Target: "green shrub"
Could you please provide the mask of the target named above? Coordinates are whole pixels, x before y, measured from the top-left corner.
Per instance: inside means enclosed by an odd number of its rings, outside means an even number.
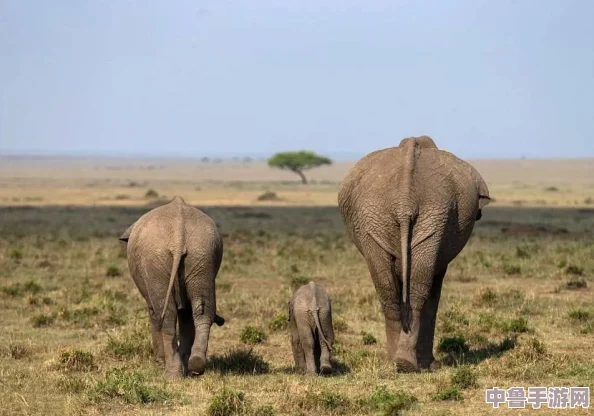
[[[458,388],[459,387],[451,386],[450,387],[443,391],[436,393],[433,397],[434,400],[449,401],[462,401],[463,397]]]
[[[343,332],[348,330],[348,325],[344,319],[338,318],[339,319],[334,319],[333,326],[333,328],[337,331]]]
[[[524,333],[529,331],[527,320],[521,317],[513,319],[504,321],[501,326],[503,331],[508,332],[520,333]]]
[[[587,288],[587,283],[585,279],[579,279],[575,278],[570,280],[566,283],[566,288],[570,290],[576,290],[583,289]]]
[[[112,265],[108,267],[106,271],[106,276],[109,277],[120,277],[122,274],[120,270],[117,266]]]
[[[43,288],[36,282],[31,280],[23,284],[17,283],[7,286],[2,287],[2,292],[10,296],[15,297],[21,297],[28,293],[33,294],[37,294],[42,291]]]
[[[570,311],[569,312],[569,317],[574,320],[584,322],[588,321],[592,316],[592,315],[589,311],[582,309],[574,309]]]
[[[566,269],[566,273],[574,275],[579,276],[583,275],[584,269],[580,267],[573,265],[569,265]]]
[[[369,345],[376,344],[377,342],[376,338],[371,334],[363,332],[365,333],[361,334],[363,335],[362,340],[364,344],[365,345]]]
[[[510,275],[517,275],[521,274],[521,267],[518,265],[512,265],[506,264],[503,266],[503,270],[505,274]]]
[[[452,385],[461,389],[465,389],[477,386],[477,376],[475,372],[471,368],[467,366],[462,366],[457,368],[454,372],[451,377],[451,383]]]
[[[23,257],[23,256],[22,252],[18,249],[12,249],[9,254],[9,258],[10,258],[17,261],[22,259]]]
[[[148,385],[143,375],[138,372],[117,368],[108,371],[104,379],[99,381],[95,386],[90,393],[91,400],[96,402],[104,400],[108,400],[119,399],[128,404],[138,404],[155,403],[164,404],[171,403],[173,399],[173,395],[164,388]]]
[[[387,416],[392,415],[398,415],[402,412],[409,409],[418,401],[416,397],[407,393],[399,392],[391,392],[383,385],[375,388],[373,393],[366,399],[360,403],[371,410]]]
[[[241,332],[240,337],[241,341],[246,344],[257,344],[261,343],[266,340],[266,335],[261,329],[254,326],[245,326]]]
[[[53,315],[49,315],[41,313],[32,317],[32,322],[34,327],[36,328],[49,326],[53,324],[55,320],[55,318]]]
[[[92,354],[88,352],[83,351],[74,349],[66,349],[61,351],[59,355],[58,362],[59,368],[64,370],[71,371],[80,371],[84,372],[91,371],[97,368],[94,362],[94,358]]]
[[[126,359],[134,357],[147,358],[152,354],[152,344],[145,331],[137,330],[129,334],[125,334],[118,338],[116,338],[109,336],[105,350],[107,354],[115,358]]]
[[[454,353],[458,354],[463,353],[469,353],[469,348],[464,337],[460,336],[455,336],[453,337],[444,337],[440,339],[437,350],[440,352],[449,353],[451,354]]]
[[[293,277],[291,280],[291,286],[293,289],[297,289],[300,287],[309,283],[310,279],[306,277],[300,276],[296,277]]]
[[[308,391],[299,405],[301,408],[309,410],[323,410],[330,411],[340,409],[344,412],[350,405],[349,400],[338,393],[327,391],[323,391],[319,393],[313,393]]]
[[[269,322],[268,326],[271,331],[277,331],[282,330],[287,328],[288,324],[287,315],[283,312],[282,312],[278,314]]]
[[[21,343],[15,343],[11,342],[8,347],[8,351],[11,358],[16,359],[16,360],[26,358],[32,355],[32,353],[31,349],[27,346]]]
[[[243,392],[236,391],[228,389],[224,389],[223,391],[213,397],[207,410],[207,414],[210,416],[226,416],[243,415],[247,413],[248,405],[246,402],[245,396]]]
[[[275,415],[275,411],[272,405],[264,405],[255,409],[253,413],[254,416],[273,416]]]
[[[517,246],[516,249],[516,257],[524,259],[530,258],[531,256],[529,252],[525,249],[519,246]]]
[[[145,198],[150,199],[155,199],[159,198],[159,193],[153,189],[148,189],[145,194]]]
[[[79,394],[85,391],[89,388],[89,384],[86,378],[76,374],[77,373],[66,373],[59,378],[57,382],[57,386],[59,390],[65,393],[75,394]]]
[[[498,298],[497,293],[490,288],[486,289],[480,293],[480,301],[488,305],[493,305],[497,302]]]

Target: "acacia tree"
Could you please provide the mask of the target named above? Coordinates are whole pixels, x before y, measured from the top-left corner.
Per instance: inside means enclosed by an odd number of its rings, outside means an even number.
[[[332,159],[317,154],[311,151],[298,151],[294,152],[282,152],[274,154],[268,161],[268,166],[290,171],[296,173],[301,179],[303,184],[307,184],[307,180],[303,172],[307,170],[325,165],[332,165]]]

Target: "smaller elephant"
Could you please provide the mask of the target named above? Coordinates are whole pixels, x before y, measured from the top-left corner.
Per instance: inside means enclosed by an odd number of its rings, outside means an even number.
[[[215,280],[222,262],[223,242],[214,221],[199,209],[186,204],[182,198],[176,196],[172,201],[146,213],[130,226],[119,239],[127,251],[128,263],[132,278],[146,302],[150,320],[153,349],[156,361],[165,365],[164,375],[169,378],[177,378],[184,374],[204,374],[208,343],[212,323],[222,326],[226,321],[216,313]],[[179,322],[179,343],[175,333]]]
[[[334,337],[330,299],[325,289],[312,281],[295,291],[288,305],[288,317],[291,336],[292,348],[297,371],[312,375],[332,373],[331,356],[333,351]]]

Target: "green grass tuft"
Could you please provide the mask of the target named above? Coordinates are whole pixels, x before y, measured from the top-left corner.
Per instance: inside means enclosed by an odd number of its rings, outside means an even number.
[[[458,388],[459,387],[454,386],[450,386],[450,387],[440,392],[436,393],[433,397],[434,400],[443,401],[462,401],[463,397],[461,393]]]
[[[393,392],[388,390],[386,386],[382,385],[375,388],[372,394],[366,399],[359,402],[364,407],[372,411],[377,412],[382,415],[399,415],[404,411],[409,410],[418,400],[416,397],[410,394],[402,392]]]
[[[364,345],[372,345],[377,343],[377,339],[371,334],[363,332],[362,336],[362,340]]]
[[[451,382],[452,386],[458,387],[460,389],[465,389],[477,387],[477,374],[473,369],[468,366],[462,366],[457,368],[454,372],[451,377]]]
[[[90,392],[90,397],[93,402],[119,400],[129,404],[146,404],[150,403],[165,404],[171,404],[174,398],[173,394],[163,388],[151,385],[147,383],[144,376],[140,372],[116,368],[108,371],[104,379],[99,381]]]
[[[278,314],[269,322],[268,327],[273,332],[286,329],[288,325],[287,315],[283,312],[282,312]]]
[[[258,344],[263,342],[266,340],[266,336],[264,332],[260,328],[253,326],[245,326],[241,332],[240,337],[241,341],[246,344]]]
[[[97,367],[94,362],[94,356],[89,352],[73,349],[65,349],[59,352],[58,365],[60,369],[71,371],[77,371],[86,372],[95,370]]]
[[[225,389],[212,398],[207,410],[207,416],[238,416],[247,414],[249,408],[245,398],[245,394],[242,392],[229,389]]]

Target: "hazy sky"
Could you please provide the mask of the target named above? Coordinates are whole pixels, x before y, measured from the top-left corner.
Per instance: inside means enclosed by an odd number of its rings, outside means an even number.
[[[310,149],[333,155],[359,156],[377,149],[397,145],[402,137],[427,134],[441,147],[463,157],[593,157],[594,149],[594,0],[342,1],[280,1],[0,0],[0,153],[84,153],[183,156],[267,154],[278,150]]]

